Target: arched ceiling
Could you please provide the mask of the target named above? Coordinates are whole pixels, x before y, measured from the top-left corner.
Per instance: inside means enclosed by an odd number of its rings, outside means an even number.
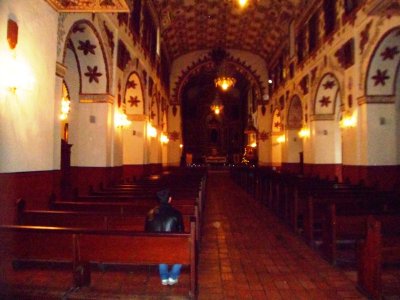
[[[182,55],[196,50],[213,49],[219,47],[227,49],[236,49],[248,51],[259,55],[265,59],[270,58],[282,41],[288,37],[289,22],[297,15],[302,0],[249,0],[249,5],[244,8],[240,8],[236,0],[152,0],[161,20],[161,35],[171,61]]]

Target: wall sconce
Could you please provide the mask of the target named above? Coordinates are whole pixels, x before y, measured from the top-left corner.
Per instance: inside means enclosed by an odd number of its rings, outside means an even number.
[[[309,138],[310,136],[310,129],[307,127],[302,127],[300,131],[298,132],[298,136],[301,138]]]
[[[157,135],[157,131],[155,127],[153,127],[151,123],[148,123],[147,128],[147,132],[148,136],[155,138]]]
[[[67,119],[68,118],[68,114],[70,110],[70,100],[69,98],[65,98],[63,97],[61,101],[61,110],[60,119],[63,121]]]
[[[356,115],[354,114],[349,114],[344,116],[343,116],[340,122],[339,121],[340,128],[344,128],[342,129],[348,128],[352,128],[356,126],[357,120]]]
[[[116,127],[121,127],[128,126],[132,123],[130,122],[132,121],[128,120],[127,115],[123,113],[117,112],[115,118],[115,123]]]
[[[167,144],[169,142],[169,138],[163,133],[161,133],[160,140],[161,143],[163,144]]]
[[[31,90],[33,86],[34,79],[31,71],[26,64],[17,59],[16,52],[16,48],[18,41],[18,26],[16,22],[10,19],[9,18],[7,26],[7,39],[9,46],[9,51],[4,51],[6,52],[0,54],[0,63],[1,67],[0,72],[0,86],[1,90],[11,93],[15,95],[18,90]]]
[[[183,144],[181,144],[179,146],[181,150],[183,148]]]
[[[278,136],[277,138],[277,142],[281,144],[285,142],[286,140],[284,133],[283,135]]]
[[[255,142],[254,142],[250,144],[250,147],[255,148],[257,147],[257,143]]]

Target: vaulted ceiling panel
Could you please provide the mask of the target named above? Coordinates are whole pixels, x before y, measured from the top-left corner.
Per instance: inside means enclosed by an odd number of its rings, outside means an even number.
[[[270,58],[282,41],[288,37],[289,22],[298,14],[301,0],[249,0],[249,5],[243,9],[239,7],[236,0],[153,0],[153,4],[160,16],[162,37],[170,56],[172,60],[189,52],[206,49],[213,49],[219,47],[229,49],[233,48],[250,51],[266,59]],[[166,18],[170,22],[162,22]]]

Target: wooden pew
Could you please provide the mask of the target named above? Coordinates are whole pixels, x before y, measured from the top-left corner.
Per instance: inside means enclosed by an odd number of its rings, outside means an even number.
[[[115,230],[140,231],[144,229],[146,214],[142,214],[128,213],[123,214],[103,212],[79,211],[63,211],[41,210],[27,210],[22,208],[17,211],[17,215],[16,219],[18,225],[40,226],[89,228],[107,230]],[[185,232],[189,232],[191,220],[196,222],[196,241],[199,241],[201,234],[201,225],[198,207],[194,205],[194,214],[182,214],[185,230]]]
[[[115,231],[108,231],[83,228],[62,228],[31,226],[7,225],[0,225],[0,236],[2,243],[2,259],[10,258],[15,262],[38,262],[67,263],[73,266],[72,273],[79,267],[81,273],[87,274],[90,279],[90,264],[96,263],[107,264],[148,265],[157,265],[161,263],[181,263],[190,267],[190,287],[189,296],[195,298],[197,289],[197,260],[195,236],[195,222],[191,222],[190,233],[181,233],[177,234]],[[83,282],[78,282],[74,276],[73,286],[79,286]],[[83,284],[91,284],[90,281]]]
[[[367,221],[366,237],[364,241],[360,243],[359,251],[358,278],[357,277],[358,286],[370,296],[374,299],[382,299],[383,285],[382,278],[383,268],[385,264],[396,263],[398,267],[400,260],[400,236],[399,219],[394,219],[393,222],[389,222],[383,223],[372,216],[370,216]]]
[[[335,204],[337,211],[350,214],[378,214],[384,212],[384,203],[373,199],[371,192],[368,190],[355,189],[351,188],[320,190],[309,196],[307,200],[307,205],[303,213],[303,227],[305,240],[312,246],[317,239],[321,239],[322,225],[325,219],[327,210],[331,204]]]
[[[85,202],[63,201],[54,201],[52,205],[51,209],[59,210],[76,211],[84,211],[118,213],[122,215],[127,214],[137,214],[146,215],[149,210],[154,207],[154,203],[144,204],[139,205],[131,202]],[[194,214],[196,204],[179,204],[173,203],[172,206],[179,210],[183,214]]]
[[[140,231],[144,229],[146,215],[126,214],[125,215],[108,213],[89,212],[69,211],[34,210],[24,210],[18,213],[18,225],[35,226],[65,227],[82,228],[89,228],[105,230],[115,230]],[[198,218],[196,209],[195,214],[183,215],[183,220],[186,233],[190,231],[190,220],[194,217]]]
[[[372,215],[361,211],[353,211],[341,212],[341,214],[336,213],[336,204],[331,204],[328,209],[323,227],[321,251],[326,259],[331,263],[336,264],[338,260],[338,244],[347,244],[347,254],[351,251],[353,252],[351,256],[347,255],[347,259],[350,257],[354,257],[354,261],[356,261],[356,244],[363,239],[364,239],[367,233],[367,219]],[[386,214],[373,215],[377,220],[384,224],[385,228],[390,226],[387,224],[400,224],[400,214]]]

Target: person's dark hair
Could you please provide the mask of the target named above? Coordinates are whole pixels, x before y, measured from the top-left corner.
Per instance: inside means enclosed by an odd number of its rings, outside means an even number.
[[[168,202],[170,195],[170,191],[169,189],[166,189],[162,190],[158,192],[157,191],[157,196],[161,204],[162,203],[168,203]]]

